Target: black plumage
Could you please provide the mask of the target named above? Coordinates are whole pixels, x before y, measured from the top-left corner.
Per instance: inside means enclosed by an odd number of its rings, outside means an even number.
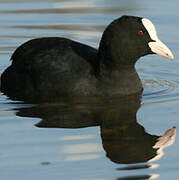
[[[140,94],[143,88],[141,82],[135,69],[135,62],[142,56],[153,53],[148,45],[149,42],[153,41],[144,26],[140,17],[128,16],[123,16],[115,20],[107,26],[102,36],[98,50],[89,46],[65,38],[55,37],[40,38],[31,40],[23,44],[16,49],[11,58],[12,59],[12,63],[3,73],[1,77],[1,91],[14,99],[25,100],[42,100],[47,101],[50,99],[56,99],[64,97],[108,96],[106,97],[134,94]],[[142,31],[143,35],[139,35],[139,31]]]

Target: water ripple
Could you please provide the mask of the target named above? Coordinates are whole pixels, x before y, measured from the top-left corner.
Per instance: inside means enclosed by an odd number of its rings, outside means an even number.
[[[145,80],[143,81],[143,85],[145,90],[143,94],[143,98],[142,98],[144,103],[148,102],[153,103],[167,101],[172,101],[177,99],[178,101],[179,97],[179,82],[176,80],[157,79],[154,80],[148,79],[150,80]]]
[[[108,13],[112,14],[119,13],[123,13],[131,11],[138,10],[134,8],[125,8],[127,9],[121,8],[67,8],[59,9],[55,8],[53,9],[36,9],[18,10],[1,10],[0,13],[3,14],[89,14]]]

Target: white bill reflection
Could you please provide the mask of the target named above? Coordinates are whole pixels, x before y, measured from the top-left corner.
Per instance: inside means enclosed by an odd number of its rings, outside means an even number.
[[[151,174],[150,178],[148,179],[156,179],[160,177],[160,175],[158,174]]]
[[[164,149],[166,147],[170,146],[174,143],[176,136],[176,127],[174,127],[170,129],[165,132],[164,135],[163,134],[160,138],[159,136],[157,143],[152,147],[155,149],[157,149],[157,155],[153,158],[148,161],[151,162],[152,162],[160,159],[164,154],[163,148]]]
[[[150,164],[149,167],[151,169],[155,169],[159,167],[161,165],[159,164]]]

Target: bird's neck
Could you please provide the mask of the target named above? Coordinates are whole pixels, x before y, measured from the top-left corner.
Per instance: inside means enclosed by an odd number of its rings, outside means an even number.
[[[117,64],[112,68],[107,67],[105,64],[100,64],[100,80],[102,88],[108,95],[122,95],[141,94],[143,90],[143,89],[141,81],[137,73],[135,68],[135,64],[129,65],[121,65]]]
[[[99,46],[97,58],[99,61],[99,69],[100,85],[100,89],[103,89],[104,93],[102,94],[107,94],[108,96],[113,95],[126,95],[137,94],[141,94],[143,89],[142,84],[137,73],[135,69],[135,64],[139,57],[136,55],[131,56],[132,53],[123,47],[122,44],[119,44],[119,40],[123,38],[122,37],[114,38],[112,38],[111,34],[106,31],[104,33]],[[117,35],[120,36],[120,33]]]

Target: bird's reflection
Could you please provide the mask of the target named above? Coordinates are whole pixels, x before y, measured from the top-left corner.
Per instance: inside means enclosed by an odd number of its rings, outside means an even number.
[[[158,159],[163,155],[163,148],[167,146],[172,144],[175,139],[176,132],[176,128],[174,127],[165,132],[163,136],[159,136],[148,134],[145,130],[143,126],[138,123],[136,118],[136,114],[141,105],[140,96],[130,96],[116,99],[99,99],[95,98],[89,99],[82,99],[80,98],[72,100],[66,101],[65,99],[64,103],[58,104],[43,104],[29,108],[22,108],[18,109],[17,115],[25,117],[34,117],[43,119],[35,126],[42,128],[80,128],[94,126],[100,126],[100,129],[103,147],[106,152],[106,156],[112,161],[116,163],[129,164],[135,163],[146,162]]]

